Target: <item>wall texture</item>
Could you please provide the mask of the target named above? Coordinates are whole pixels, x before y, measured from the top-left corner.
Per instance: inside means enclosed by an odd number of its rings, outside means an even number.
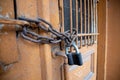
[[[106,70],[107,68],[106,73],[106,80],[120,80],[120,0],[109,0],[108,3],[108,20],[107,18],[108,22],[108,28],[107,35],[108,33],[107,40],[107,45],[108,43],[107,48],[107,63]]]

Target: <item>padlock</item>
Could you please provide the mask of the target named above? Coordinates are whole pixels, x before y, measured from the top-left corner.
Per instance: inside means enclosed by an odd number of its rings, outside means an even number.
[[[66,47],[66,51],[68,59],[68,64],[71,65],[76,65],[81,66],[83,63],[82,57],[81,53],[80,53],[78,48],[76,44],[75,43],[74,41],[70,47],[69,47]],[[72,47],[74,47],[75,51],[75,52],[68,53],[70,52],[68,51],[71,46]]]
[[[67,56],[68,60],[68,64],[70,65],[74,65],[72,54],[68,52],[69,47],[66,47],[65,50],[65,52]]]

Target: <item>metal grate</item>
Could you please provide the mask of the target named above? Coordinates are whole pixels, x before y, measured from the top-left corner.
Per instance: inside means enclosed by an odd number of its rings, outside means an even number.
[[[60,22],[62,22],[62,26],[64,26],[64,27],[63,31],[70,30],[71,30],[72,33],[72,29],[75,28],[77,31],[78,39],[76,41],[79,47],[82,47],[83,46],[95,44],[95,43],[97,40],[97,34],[98,36],[97,29],[97,3],[96,5],[97,1],[98,0],[60,0],[62,5],[62,20],[64,20]]]

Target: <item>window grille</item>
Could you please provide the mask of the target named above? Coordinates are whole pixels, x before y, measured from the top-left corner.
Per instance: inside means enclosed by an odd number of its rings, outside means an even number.
[[[62,26],[64,26],[63,31],[70,30],[72,33],[72,29],[75,28],[77,31],[77,35],[78,37],[76,41],[79,47],[82,47],[83,46],[95,44],[97,40],[97,34],[98,36],[97,29],[97,5],[96,7],[97,0],[60,0],[62,4],[62,12],[61,10],[62,14],[61,12],[62,18]]]

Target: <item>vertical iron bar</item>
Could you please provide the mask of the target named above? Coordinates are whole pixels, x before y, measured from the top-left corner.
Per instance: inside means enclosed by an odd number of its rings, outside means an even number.
[[[91,33],[93,33],[93,0],[91,0]],[[93,36],[92,34],[91,37],[90,44],[92,44]]]
[[[81,31],[81,35],[82,33],[82,26],[83,28],[82,19],[82,0],[80,0],[80,19],[81,23],[80,21]],[[82,49],[82,36],[79,38],[81,38],[80,41],[80,46]]]
[[[70,33],[72,33],[72,25],[73,27],[72,20],[72,0],[70,0]],[[72,48],[70,48],[70,51],[72,51]]]
[[[96,1],[96,33],[98,33],[98,27],[97,18],[98,20],[97,15],[97,0]],[[97,34],[96,36],[96,42],[97,40]]]
[[[93,23],[94,21],[93,26],[94,26],[93,29],[94,32],[92,33],[95,33],[95,27],[96,29],[95,25],[95,21],[96,23],[95,19],[96,21],[95,16],[96,18],[95,14],[96,16],[95,11],[95,0],[93,0],[93,12],[94,18],[92,19],[94,19]],[[93,45],[95,42],[95,36],[94,34],[93,41]]]
[[[95,33],[97,33],[97,1],[95,0],[95,4],[94,2],[95,8]],[[97,40],[97,35],[95,35],[95,43]]]
[[[89,1],[91,0],[88,0],[88,34],[90,34],[90,4]],[[88,46],[89,42],[90,36],[88,36],[88,38],[87,42],[88,40],[87,44]]]
[[[78,0],[76,0],[76,28],[77,34],[75,35],[78,35]],[[77,45],[78,47],[78,36],[76,40]]]
[[[62,31],[63,33],[64,31],[64,4],[63,0],[59,0],[61,1],[62,13],[62,28],[63,26]]]
[[[16,0],[14,0],[14,9],[15,19],[17,19],[17,4]]]
[[[84,0],[84,34],[86,34],[86,27],[87,29],[86,22],[86,0]],[[86,36],[83,37],[85,37],[84,41],[84,45],[86,45]]]
[[[70,31],[72,34],[72,25],[73,27],[72,20],[72,0],[70,0]]]

